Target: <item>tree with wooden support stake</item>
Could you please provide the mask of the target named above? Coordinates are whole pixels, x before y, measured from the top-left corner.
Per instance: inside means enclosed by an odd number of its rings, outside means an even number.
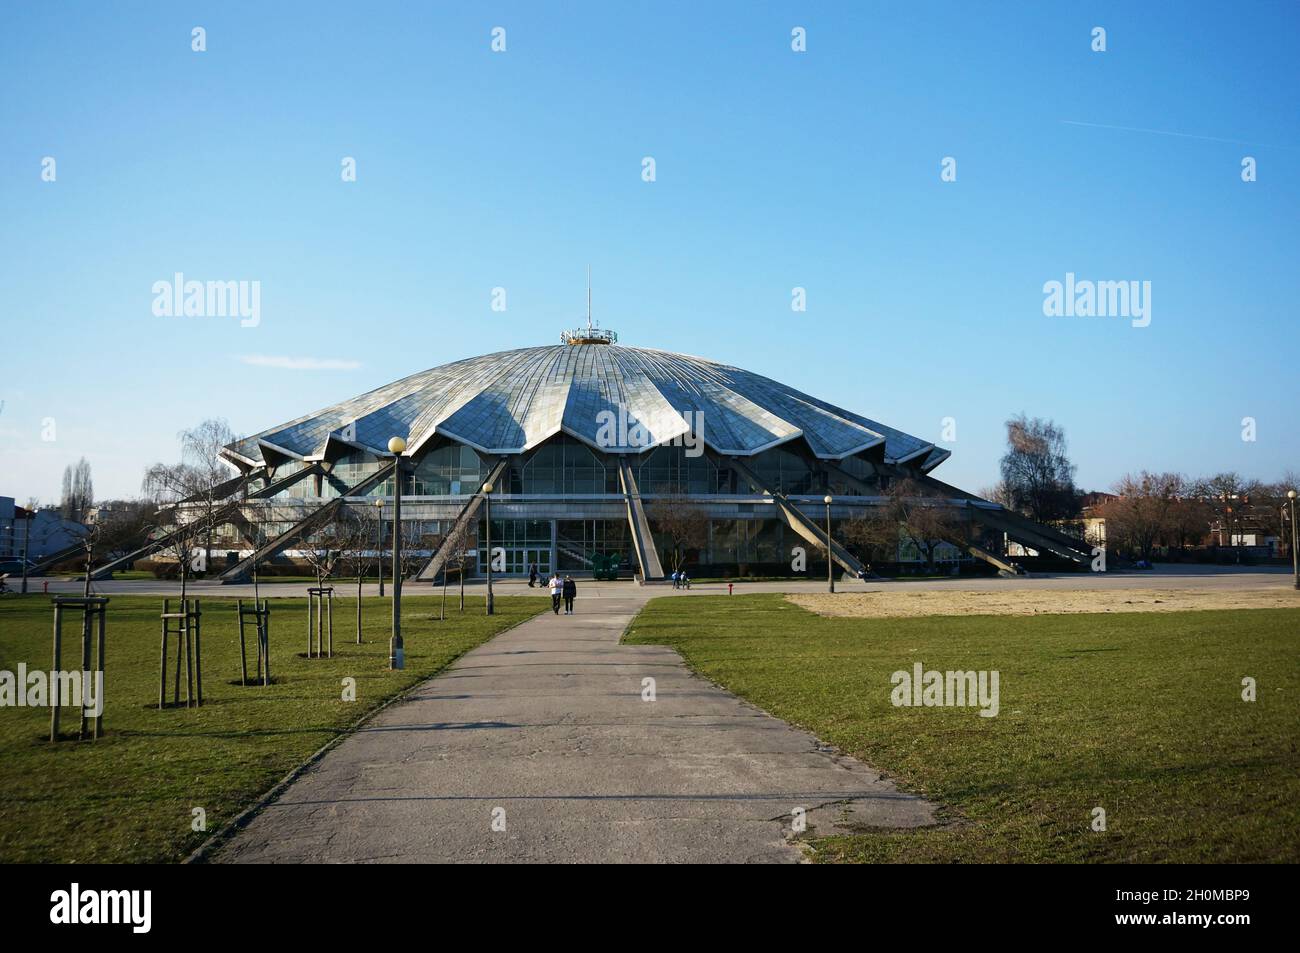
[[[343,549],[352,555],[356,580],[356,644],[363,644],[363,614],[362,610],[364,581],[372,560],[378,563],[382,572],[382,561],[375,550],[370,550],[370,545],[375,536],[375,515],[370,512],[371,507],[360,507],[353,509],[345,509],[338,518],[339,529],[338,536]]]
[[[199,599],[180,599],[180,611],[172,612],[170,599],[165,599],[161,616],[162,630],[159,696],[158,707],[160,711],[166,706],[168,639],[174,635],[176,643],[176,655],[173,673],[173,707],[180,707],[180,687],[181,661],[183,656],[186,673],[186,686],[185,707],[197,707],[202,705],[201,632],[201,611]]]
[[[88,724],[93,723],[92,738],[97,739],[103,734],[105,619],[108,597],[95,597],[55,597],[52,601],[54,610],[52,664],[50,680],[51,700],[50,742],[57,742],[59,735],[60,710],[64,701],[62,689],[66,681],[62,669],[62,627],[64,611],[71,609],[80,609],[82,616],[82,666],[78,681],[69,684],[70,691],[76,696],[76,685],[80,685],[80,697],[72,699],[81,706],[81,714],[78,739],[86,737]],[[92,632],[95,633],[94,667],[92,669]],[[95,715],[88,715],[87,703],[94,705]]]
[[[241,686],[248,685],[248,672],[246,652],[246,626],[252,625],[256,636],[255,646],[257,652],[254,684],[270,685],[269,660],[269,600],[254,601],[253,605],[247,607],[241,598],[237,603],[241,667]]]
[[[332,657],[333,631],[333,587],[312,587],[307,590],[308,594],[307,638],[307,658],[317,658]],[[313,650],[313,636],[316,644]]]
[[[346,517],[336,517],[313,533],[305,542],[301,554],[312,568],[317,580],[317,586],[308,588],[308,633],[307,658],[332,657],[333,629],[333,587],[325,585],[325,580],[332,577],[344,556],[355,543],[350,533],[356,528]],[[324,641],[328,634],[328,650]],[[316,643],[313,649],[313,637]]]

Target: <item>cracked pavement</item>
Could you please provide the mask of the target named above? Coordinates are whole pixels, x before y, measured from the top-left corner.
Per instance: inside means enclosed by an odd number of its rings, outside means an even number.
[[[827,748],[811,734],[779,721],[689,671],[679,655],[667,647],[619,645],[620,635],[654,589],[591,589],[579,597],[575,616],[542,614],[482,645],[365,724],[304,772],[209,858],[215,862],[269,863],[454,862],[799,862],[804,856],[791,831],[794,809],[803,808],[811,834],[838,832],[841,824],[886,828],[936,824],[933,804],[898,790],[874,768]],[[645,677],[655,678],[656,701],[641,699]]]

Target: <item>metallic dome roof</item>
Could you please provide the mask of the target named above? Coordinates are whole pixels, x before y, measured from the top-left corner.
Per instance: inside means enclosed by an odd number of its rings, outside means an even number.
[[[409,377],[233,443],[226,450],[228,457],[253,466],[283,458],[321,459],[330,441],[383,454],[390,436],[405,436],[409,456],[438,434],[492,454],[512,454],[531,449],[561,431],[609,453],[636,453],[685,433],[692,422],[708,447],[725,455],[748,456],[802,436],[819,458],[836,459],[880,446],[887,462],[913,462],[927,470],[950,455],[933,444],[832,405],[750,371],[693,356],[613,344],[563,344],[504,351],[454,362]],[[619,416],[644,427],[652,439],[626,440],[627,427],[601,430],[603,423]]]

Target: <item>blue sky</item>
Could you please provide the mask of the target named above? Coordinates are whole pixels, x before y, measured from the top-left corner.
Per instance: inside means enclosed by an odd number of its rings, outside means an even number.
[[[489,351],[551,343],[585,313],[585,267],[592,265],[596,317],[630,343],[735,363],[936,442],[945,416],[957,420],[953,456],[936,474],[973,490],[995,481],[1007,416],[1024,411],[1064,425],[1082,486],[1103,489],[1128,470],[1237,471],[1267,479],[1300,465],[1295,346],[1300,206],[1300,4],[630,3],[498,4],[51,4],[7,6],[0,15],[0,272],[7,361],[0,387],[0,494],[55,500],[63,467],[85,454],[101,497],[136,494],[144,465],[177,457],[176,431],[220,414],[248,434],[427,367]],[[1151,326],[1135,329],[1127,319],[1043,316],[1043,283],[1066,276],[1152,282]],[[261,282],[260,325],[219,317],[155,317],[151,286],[182,271],[188,278]],[[344,369],[295,370],[245,363],[250,355],[343,362]],[[1242,156],[1258,159],[1258,182],[1241,181]],[[792,287],[807,288],[807,312],[790,311]],[[340,181],[342,157],[356,157],[357,182]],[[943,157],[957,159],[957,181],[939,181]],[[807,53],[790,50],[793,27],[807,29]],[[1107,29],[1107,52],[1092,52],[1092,27]],[[191,51],[192,27],[207,30],[207,52]],[[489,49],[494,26],[506,28],[506,53]],[[41,181],[42,157],[56,158],[57,181]],[[655,157],[657,181],[641,181],[642,157]],[[507,288],[507,312],[489,308],[496,286]],[[1257,440],[1241,440],[1245,416],[1257,420]],[[54,418],[57,439],[41,440],[44,419]]]

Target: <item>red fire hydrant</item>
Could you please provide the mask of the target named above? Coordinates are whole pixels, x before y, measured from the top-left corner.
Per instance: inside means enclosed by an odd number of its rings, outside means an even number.
[[[43,582],[43,593],[48,595],[48,579]]]
[[[730,582],[728,584],[728,594],[731,595],[732,593],[733,588],[734,584]]]

